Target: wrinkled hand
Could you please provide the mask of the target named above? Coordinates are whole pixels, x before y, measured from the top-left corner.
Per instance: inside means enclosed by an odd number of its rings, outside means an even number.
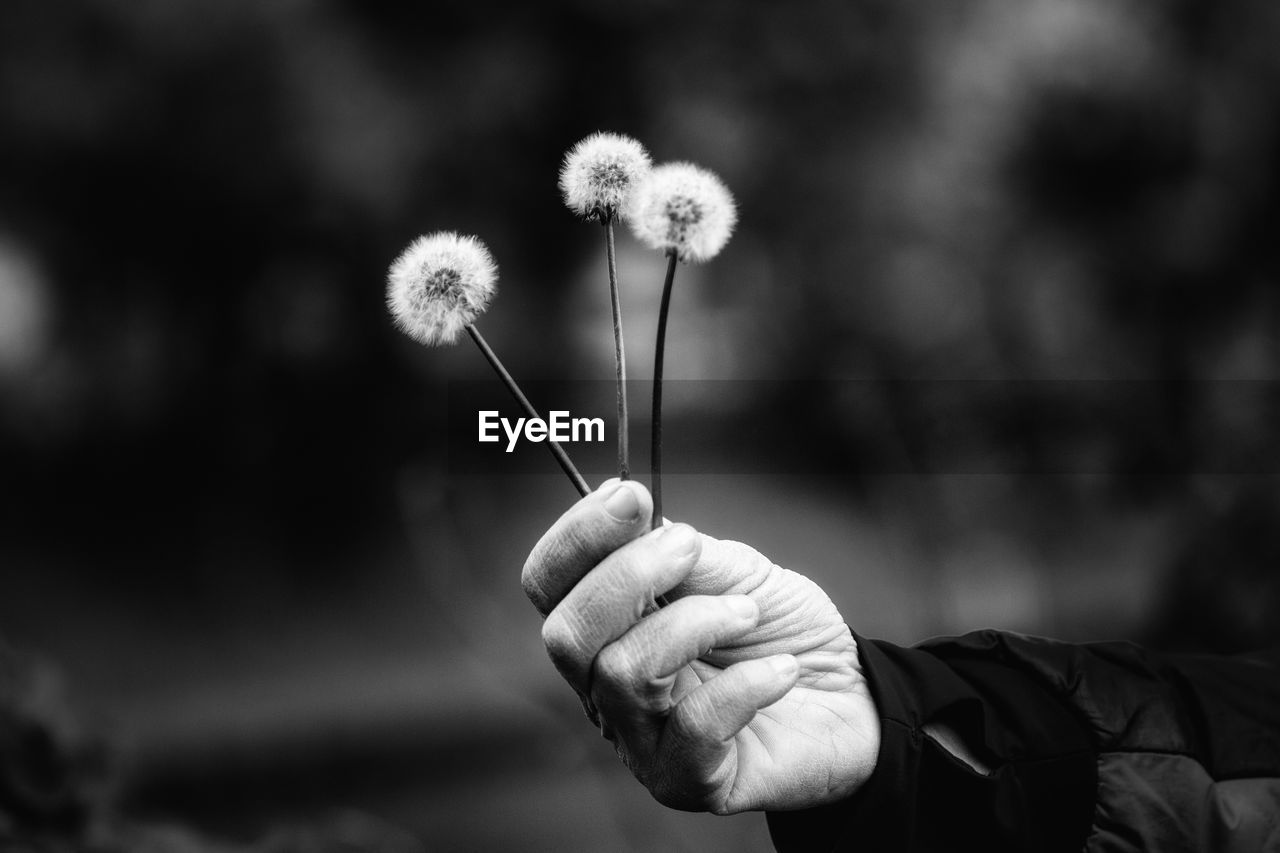
[[[652,501],[641,484],[611,480],[568,510],[536,544],[522,572],[525,591],[545,618],[542,635],[549,655],[633,773],[661,803],[677,808],[727,814],[752,809],[788,809],[817,805],[850,795],[871,774],[879,748],[879,724],[849,629],[826,594],[808,578],[779,567],[747,545],[707,537],[680,523],[649,533]],[[669,604],[657,610],[654,599],[665,592]]]

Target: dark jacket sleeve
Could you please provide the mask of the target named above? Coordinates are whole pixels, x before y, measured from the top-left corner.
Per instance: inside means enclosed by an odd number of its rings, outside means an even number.
[[[1021,851],[1141,850],[1170,851],[1280,850],[1280,670],[1274,657],[1161,658],[1127,644],[1073,645],[985,630],[908,649],[859,637],[859,654],[881,717],[881,746],[875,772],[859,792],[843,802],[804,811],[770,813],[768,825],[781,853],[834,850],[931,851],[970,849]],[[987,777],[967,767],[923,732],[929,722],[946,722],[994,771]]]

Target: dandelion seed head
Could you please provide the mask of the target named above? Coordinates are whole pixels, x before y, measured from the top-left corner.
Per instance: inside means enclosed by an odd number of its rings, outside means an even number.
[[[730,237],[737,220],[736,206],[730,192],[715,174],[689,163],[677,162],[654,167],[635,192],[628,218],[636,237],[651,248],[674,252],[681,262],[699,262],[709,260],[720,252]]]
[[[442,231],[418,237],[398,256],[389,268],[386,301],[397,327],[415,340],[426,345],[453,343],[462,331],[486,309],[496,290],[497,267],[487,248],[477,238],[448,231]]]
[[[603,220],[625,214],[629,199],[635,187],[648,172],[651,165],[650,155],[638,141],[622,135],[599,132],[581,140],[566,155],[560,170],[559,185],[567,206],[576,213],[588,219]]]

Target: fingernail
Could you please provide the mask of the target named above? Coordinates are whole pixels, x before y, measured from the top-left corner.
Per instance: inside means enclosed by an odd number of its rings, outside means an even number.
[[[674,556],[682,556],[694,551],[698,543],[697,532],[687,524],[674,524],[669,527],[661,528],[657,535],[659,548],[666,554]]]
[[[789,677],[795,674],[798,669],[798,662],[795,657],[788,655],[779,655],[769,659],[769,665],[776,675],[780,677]]]
[[[603,506],[607,514],[619,522],[627,522],[634,521],[640,514],[640,503],[634,490],[625,483],[620,483],[605,500]]]
[[[733,614],[742,618],[753,618],[757,613],[757,607],[751,598],[744,596],[730,596],[725,598],[725,603],[728,608]]]

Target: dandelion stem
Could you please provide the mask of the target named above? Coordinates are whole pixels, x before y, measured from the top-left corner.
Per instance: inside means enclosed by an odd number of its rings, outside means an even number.
[[[662,424],[661,419],[663,370],[666,329],[672,288],[677,260],[676,252],[669,250],[667,267],[659,311],[655,352],[651,428],[652,441],[651,450],[651,491],[653,502],[652,529],[658,529],[662,524],[661,453],[662,439]]]
[[[612,317],[615,346],[615,356],[617,391],[618,445],[618,466],[620,479],[625,480],[630,479],[629,456],[629,423],[626,384],[625,357],[620,306],[620,298],[616,264],[614,233],[614,217],[610,215],[604,218],[604,224],[612,309]]]
[[[529,418],[541,419],[539,414],[522,392],[514,380],[474,325],[469,323],[464,327],[490,364]],[[547,444],[551,452],[580,495],[585,497],[591,490],[587,483],[563,449],[556,441],[548,439]]]

